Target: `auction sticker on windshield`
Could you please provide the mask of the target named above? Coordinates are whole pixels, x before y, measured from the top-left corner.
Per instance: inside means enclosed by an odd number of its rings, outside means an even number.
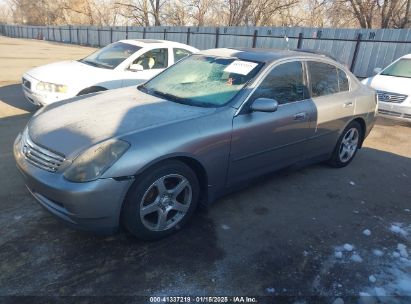
[[[237,60],[227,66],[224,70],[224,72],[231,73],[239,74],[243,75],[247,75],[259,64],[252,62]]]

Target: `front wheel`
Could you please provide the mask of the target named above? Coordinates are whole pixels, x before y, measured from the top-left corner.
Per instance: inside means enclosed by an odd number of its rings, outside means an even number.
[[[333,152],[333,154],[329,161],[329,164],[335,167],[341,168],[347,166],[353,159],[357,152],[361,142],[362,138],[363,131],[361,126],[357,121],[353,121],[345,128],[341,135]]]
[[[147,170],[143,173],[141,178],[138,178],[130,190],[125,202],[122,214],[122,221],[127,230],[139,238],[149,240],[158,239],[166,236],[174,232],[184,225],[192,215],[196,208],[199,197],[199,183],[196,175],[191,168],[179,161],[168,161],[159,164]]]

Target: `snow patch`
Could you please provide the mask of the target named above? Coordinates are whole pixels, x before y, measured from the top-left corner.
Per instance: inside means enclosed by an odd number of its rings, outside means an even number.
[[[350,181],[349,183],[351,186],[355,186],[355,182],[354,181]]]
[[[354,246],[350,244],[346,243],[346,245],[345,243],[343,247],[344,249],[345,250],[349,252],[351,252],[354,248]]]
[[[363,262],[363,260],[361,256],[359,254],[355,253],[351,256],[351,260],[355,262],[359,263]]]
[[[390,228],[390,231],[394,233],[398,234],[404,237],[407,237],[408,233],[408,231],[402,226],[405,226],[401,223],[393,223]]]
[[[267,287],[269,288],[266,288],[266,291],[269,293],[275,293],[275,288],[271,287]]]
[[[365,229],[365,231],[364,229],[362,233],[367,236],[370,236],[371,235],[371,231],[369,229]]]
[[[221,228],[225,230],[229,230],[230,228],[231,227],[225,224],[224,224],[220,226],[222,227]]]
[[[373,249],[372,251],[374,255],[378,257],[382,257],[384,254],[385,253],[381,250],[377,249]]]
[[[336,298],[333,302],[332,304],[344,304],[344,302],[342,298]]]
[[[370,275],[369,277],[369,281],[372,283],[375,283],[376,281],[376,277],[374,275]]]

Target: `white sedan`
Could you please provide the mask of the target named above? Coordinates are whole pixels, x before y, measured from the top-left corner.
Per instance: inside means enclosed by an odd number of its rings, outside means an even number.
[[[140,39],[138,40],[122,40],[111,44],[78,61],[64,61],[45,65],[30,70],[23,75],[22,82],[23,91],[26,97],[31,103],[41,106],[72,97],[105,90],[135,85],[144,82],[185,57],[199,50],[187,45],[175,42],[160,40]]]
[[[400,58],[392,63],[384,69],[377,68],[374,70],[377,74],[374,76],[363,80],[362,83],[368,85],[377,90],[378,96],[378,111],[381,115],[399,120],[411,122],[411,53]]]

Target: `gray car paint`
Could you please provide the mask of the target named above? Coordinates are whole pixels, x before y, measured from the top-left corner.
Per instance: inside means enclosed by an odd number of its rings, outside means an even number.
[[[130,149],[96,181],[85,183],[70,183],[62,176],[65,166],[57,173],[45,172],[27,163],[15,147],[15,155],[18,165],[31,189],[40,180],[39,193],[54,200],[62,201],[71,219],[79,226],[85,218],[92,219],[92,211],[76,207],[75,198],[95,208],[97,200],[103,200],[101,196],[92,197],[93,191],[99,194],[109,192],[110,187],[118,188],[116,198],[109,194],[105,200],[110,202],[100,205],[98,214],[100,218],[110,218],[109,222],[94,225],[96,229],[107,226],[118,227],[121,205],[133,179],[154,164],[166,159],[177,157],[195,167],[203,177],[203,196],[209,202],[225,192],[227,188],[242,181],[308,158],[320,156],[328,157],[334,148],[340,134],[349,122],[359,117],[366,126],[366,136],[371,129],[375,118],[375,92],[361,84],[346,68],[323,56],[287,51],[215,49],[201,52],[206,55],[220,56],[265,62],[263,69],[228,105],[217,108],[203,108],[179,104],[146,94],[133,87],[111,91],[57,103],[43,109],[32,118],[28,125],[30,136],[34,142],[46,148],[65,155],[68,166],[80,153],[96,143],[115,137],[128,141],[131,145]],[[277,65],[292,60],[310,60],[328,62],[344,70],[349,78],[351,91],[282,105],[274,113],[250,112],[248,98],[267,73]],[[296,115],[305,113],[304,119],[296,119]],[[345,102],[351,102],[353,107],[344,107]],[[75,191],[76,187],[82,189],[80,194]],[[81,195],[91,202],[85,202]],[[111,183],[101,184],[105,180]]]

